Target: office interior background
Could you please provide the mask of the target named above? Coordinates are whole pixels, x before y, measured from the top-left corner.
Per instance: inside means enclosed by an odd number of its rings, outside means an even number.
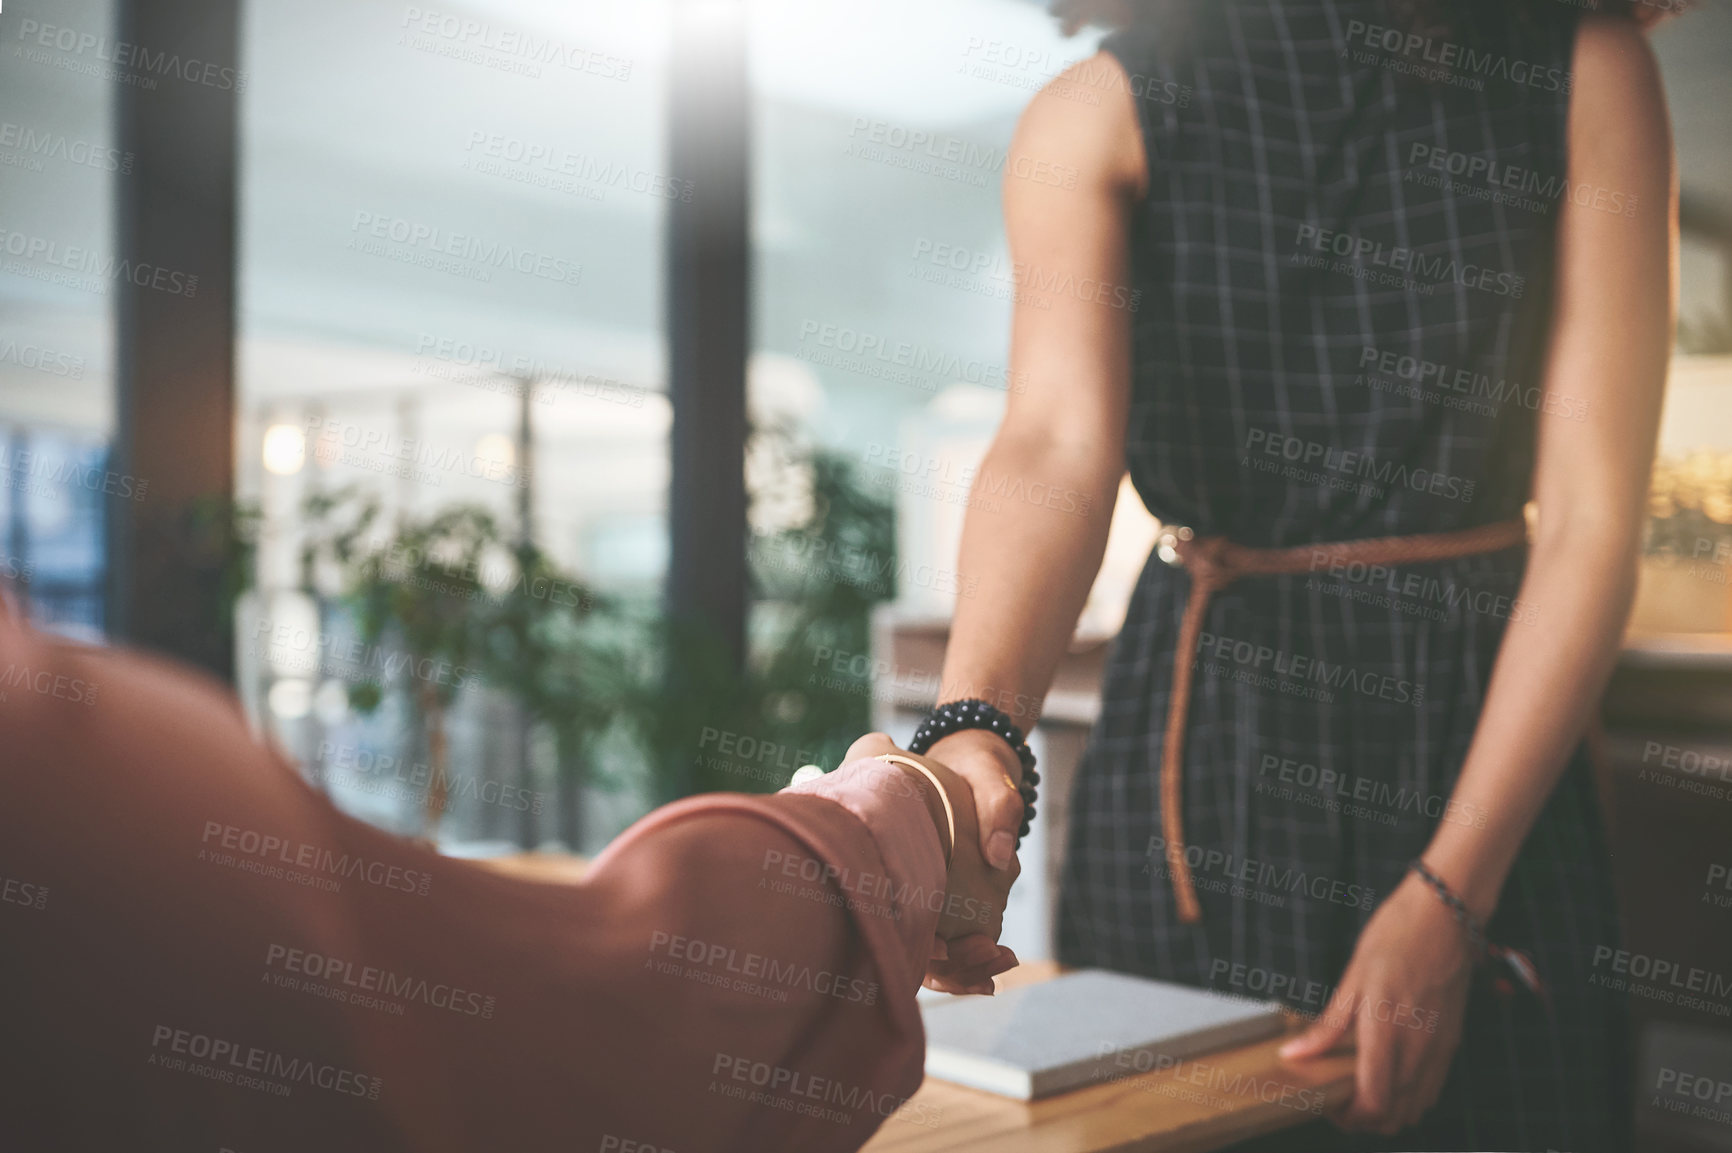
[[[1098,31],[1067,38],[1032,0],[302,0],[12,0],[0,15],[0,576],[39,625],[82,641],[140,643],[229,679],[256,726],[345,810],[458,855],[593,853],[654,805],[700,790],[773,791],[804,762],[833,766],[850,739],[876,726],[904,739],[933,695],[949,607],[970,589],[954,558],[971,477],[1016,377],[1007,364],[1011,277],[998,201],[1006,148],[1018,114],[1038,86],[1092,50]],[[1680,319],[1631,638],[1604,706],[1608,796],[1631,951],[1732,968],[1732,888],[1703,887],[1711,865],[1732,863],[1732,134],[1732,6],[1713,0],[1653,34],[1671,102],[1682,187]],[[1116,514],[1109,555],[1034,743],[1062,779],[1088,732],[1102,656],[1157,527],[1128,491]],[[1643,1071],[1682,1061],[1732,1082],[1732,1020],[1657,1002],[1638,1003]],[[1026,959],[1050,955],[1052,869],[1062,848],[1062,793],[1035,824],[1005,938]],[[1732,1149],[1732,1128],[1644,1107],[1640,1123],[1653,1148]]]

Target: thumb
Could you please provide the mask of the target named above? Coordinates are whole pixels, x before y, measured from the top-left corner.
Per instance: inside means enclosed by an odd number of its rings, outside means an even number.
[[[1342,996],[1338,994],[1331,1001],[1324,1013],[1299,1036],[1281,1046],[1277,1055],[1283,1059],[1307,1059],[1329,1052],[1351,1031],[1356,1015],[1350,1010],[1351,998],[1344,1005]]]
[[[951,764],[951,769],[967,780],[974,796],[982,857],[993,867],[1001,870],[1010,868],[1015,859],[1016,843],[1025,811],[1022,795],[997,760],[989,757],[971,757]]]

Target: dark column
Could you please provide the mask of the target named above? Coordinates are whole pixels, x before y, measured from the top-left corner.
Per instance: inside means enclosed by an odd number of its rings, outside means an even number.
[[[0,449],[14,475],[8,479],[5,497],[7,508],[7,538],[5,545],[9,563],[20,568],[30,560],[30,552],[27,495],[28,489],[28,471],[22,464],[29,449],[29,434],[22,425],[14,425],[7,435],[7,442]],[[27,599],[28,589],[21,580],[13,589],[23,599]]]
[[[220,586],[228,555],[227,512],[233,489],[237,85],[241,85],[237,0],[119,0],[115,41],[130,47],[122,70],[140,82],[116,84],[118,148],[136,155],[134,172],[117,186],[116,368],[119,415],[112,469],[145,486],[142,500],[111,500],[107,628],[120,640],[166,652],[227,678],[232,677],[232,625]]]
[[[516,444],[516,460],[520,481],[517,491],[516,540],[520,558],[528,558],[535,547],[534,519],[536,472],[534,419],[535,403],[533,378],[518,378],[519,398]],[[517,785],[526,796],[536,791],[534,756],[535,720],[520,695],[513,700],[512,709],[515,719],[517,754]],[[520,848],[533,850],[540,842],[539,821],[532,805],[519,811],[517,838]],[[528,597],[530,591],[526,588],[512,596]],[[526,606],[521,606],[532,620],[535,614]]]
[[[691,200],[669,200],[666,275],[669,381],[673,412],[670,512],[671,553],[666,591],[671,617],[722,642],[736,666],[744,664],[746,628],[746,498],[743,468],[746,435],[746,362],[749,351],[749,119],[744,0],[674,0],[670,82],[670,174],[692,188]]]

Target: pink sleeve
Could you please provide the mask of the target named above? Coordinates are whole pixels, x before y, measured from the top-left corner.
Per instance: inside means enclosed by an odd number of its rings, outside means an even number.
[[[884,909],[906,909],[901,915],[885,918],[897,940],[873,940],[875,945],[892,951],[881,959],[907,954],[915,958],[915,987],[923,974],[946,888],[947,868],[939,838],[919,791],[902,770],[873,758],[861,758],[825,775],[783,790],[778,796],[816,796],[841,806],[864,827],[874,851],[868,861],[850,860],[860,849],[850,844],[811,845],[825,866],[781,864],[782,880],[836,885],[849,908],[874,914]],[[695,797],[651,813],[617,838],[592,866],[598,872],[639,839],[682,819],[742,809],[764,814],[788,832],[798,834],[785,816],[786,808],[775,799],[719,794]],[[874,932],[883,926],[868,920]]]
[[[1,1017],[11,1028],[0,1061],[0,1110],[13,1134],[80,1147],[238,1148],[252,1153],[630,1150],[838,1153],[858,1148],[921,1084],[924,1038],[915,997],[946,893],[939,840],[919,795],[872,766],[850,765],[820,782],[774,796],[710,795],[663,807],[623,834],[578,884],[529,881],[438,854],[342,814],[257,739],[220,686],[145,657],[55,645],[0,618],[0,895]],[[932,1124],[915,1108],[896,1123]]]
[[[629,829],[597,861],[587,887],[598,902],[586,915],[626,926],[637,947],[626,955],[638,1001],[679,1024],[644,1050],[667,1075],[607,1099],[623,1129],[636,1125],[667,1148],[854,1150],[917,1089],[923,1076],[924,1036],[915,1002],[945,894],[946,870],[936,830],[919,794],[899,771],[876,761],[861,761],[773,797],[709,795],[666,806]]]

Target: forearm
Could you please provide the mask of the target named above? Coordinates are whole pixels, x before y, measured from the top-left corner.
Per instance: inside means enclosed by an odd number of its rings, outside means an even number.
[[[940,700],[974,697],[987,699],[1027,731],[1037,718],[1058,663],[1068,645],[1102,559],[1123,466],[1116,444],[1104,454],[1090,447],[1001,435],[988,453],[965,520],[958,568],[969,595],[958,599],[940,690]],[[993,489],[1045,494],[1040,501],[992,496]]]
[[[1538,532],[1519,600],[1534,611],[1511,623],[1497,658],[1483,710],[1454,795],[1459,811],[1485,815],[1483,828],[1446,820],[1435,835],[1426,857],[1480,913],[1488,912],[1605,689],[1634,592],[1636,559],[1671,342],[1675,290],[1676,185],[1664,99],[1653,55],[1639,32],[1615,19],[1589,18],[1578,33],[1569,133],[1570,183],[1626,189],[1635,215],[1621,219],[1565,202],[1558,220],[1553,315],[1546,357],[1545,390],[1582,400],[1587,420],[1539,418],[1533,491],[1538,507]]]
[[[1511,867],[1599,703],[1616,656],[1634,590],[1636,543],[1633,532],[1599,530],[1536,542],[1514,613],[1495,663],[1482,714],[1452,798],[1450,811],[1464,816],[1442,821],[1426,853],[1426,861],[1453,884],[1475,912],[1489,916]]]
[[[989,700],[1026,731],[1033,725],[1101,563],[1124,462],[1133,308],[1061,292],[1038,306],[1020,294],[1013,316],[1010,364],[1018,387],[1007,396],[1005,417],[976,481],[966,516],[958,568],[968,595],[958,598],[940,691],[941,698],[978,697]],[[1093,83],[1095,74],[1066,72],[1066,81],[1043,90],[1026,109],[1009,152],[1007,172],[1021,164],[1060,164],[1076,174],[1075,184],[1062,189],[1012,177],[1003,186],[1006,232],[1012,257],[1021,266],[1101,286],[1126,284],[1130,214],[1145,176],[1136,108],[1128,99],[1081,107],[1066,91],[1075,82]],[[1105,54],[1088,67],[1120,68]],[[1020,772],[1011,756],[1006,773]]]

